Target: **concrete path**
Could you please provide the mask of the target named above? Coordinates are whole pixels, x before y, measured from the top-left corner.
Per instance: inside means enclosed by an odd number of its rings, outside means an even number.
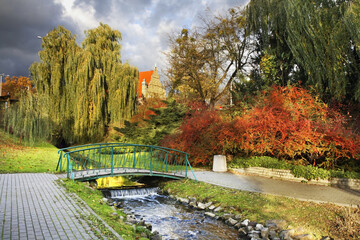
[[[31,173],[27,174],[0,174],[0,239],[97,239],[94,230],[98,227],[86,218],[91,214],[94,215],[80,200],[65,191],[55,181],[58,177],[52,174],[42,174]],[[79,200],[81,204],[81,208],[79,205]]]
[[[195,173],[197,180],[220,186],[242,190],[246,191],[263,193],[290,197],[302,200],[308,200],[316,202],[330,202],[335,204],[348,206],[351,205],[360,205],[360,193],[353,191],[332,187],[306,184],[272,179],[263,177],[242,175],[227,173],[223,173],[208,171],[196,171]],[[190,174],[190,178],[194,177]]]

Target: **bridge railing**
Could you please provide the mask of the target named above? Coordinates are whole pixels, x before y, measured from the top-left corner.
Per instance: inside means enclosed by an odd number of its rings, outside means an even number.
[[[85,179],[90,178],[96,178],[100,176],[110,176],[122,174],[137,175],[137,174],[163,176],[175,178],[188,177],[188,172],[191,172],[196,180],[195,175],[189,161],[190,156],[188,153],[173,149],[156,146],[120,143],[101,143],[97,144],[92,144],[73,147],[59,150],[60,155],[57,168],[62,171],[66,169],[67,177],[72,179],[81,178]]]
[[[67,163],[66,158],[64,161],[64,156],[66,152],[68,152],[93,147],[100,146],[98,147],[112,145],[118,144],[116,145],[123,145],[123,143],[92,143],[94,144],[89,144],[76,146],[64,148],[58,150],[59,158],[56,170],[61,172],[62,171],[67,168]]]

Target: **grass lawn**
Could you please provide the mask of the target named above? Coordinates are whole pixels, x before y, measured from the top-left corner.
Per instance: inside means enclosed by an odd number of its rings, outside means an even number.
[[[58,160],[59,157],[57,153],[58,149],[52,145],[48,143],[42,143],[37,145],[33,147],[28,147],[23,144],[16,138],[6,133],[2,130],[0,130],[0,173],[13,173],[36,172],[55,172]]]
[[[211,202],[222,207],[226,213],[242,214],[243,218],[264,224],[266,220],[277,219],[287,220],[288,228],[296,229],[302,228],[304,233],[313,233],[318,240],[323,236],[330,236],[336,239],[360,239],[360,208],[355,208],[351,209],[330,204],[318,204],[311,202],[301,201],[289,198],[264,194],[247,192],[243,191],[220,187],[201,182],[197,182],[190,180],[184,180],[180,181],[172,181],[164,183],[163,188],[167,190],[173,195],[181,197],[195,197],[198,201],[207,202]]]

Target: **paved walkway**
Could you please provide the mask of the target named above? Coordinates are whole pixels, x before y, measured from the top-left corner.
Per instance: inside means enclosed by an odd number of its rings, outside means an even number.
[[[31,173],[27,174],[0,174],[0,239],[94,239],[98,239],[94,232],[96,226],[85,217],[95,214],[82,205],[80,208],[78,201],[82,202],[75,197],[71,197],[71,194],[65,192],[55,181],[58,177],[52,174],[40,174]]]
[[[229,173],[223,173],[208,171],[196,171],[195,173],[197,180],[220,186],[232,188],[246,191],[263,193],[290,197],[302,200],[308,200],[316,202],[329,202],[347,206],[352,205],[360,205],[360,193],[353,191],[333,187],[316,185],[307,184],[273,179],[255,176],[241,175]],[[193,178],[192,173],[188,177]]]

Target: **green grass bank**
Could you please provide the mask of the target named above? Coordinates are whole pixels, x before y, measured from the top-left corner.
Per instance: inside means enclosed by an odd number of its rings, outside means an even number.
[[[0,130],[0,173],[22,173],[31,172],[36,173],[51,172],[51,173],[55,172],[59,156],[58,155],[58,149],[52,145],[46,142],[38,143],[34,146],[25,146],[28,144],[25,142],[21,142],[19,139],[8,134],[2,130]]]

